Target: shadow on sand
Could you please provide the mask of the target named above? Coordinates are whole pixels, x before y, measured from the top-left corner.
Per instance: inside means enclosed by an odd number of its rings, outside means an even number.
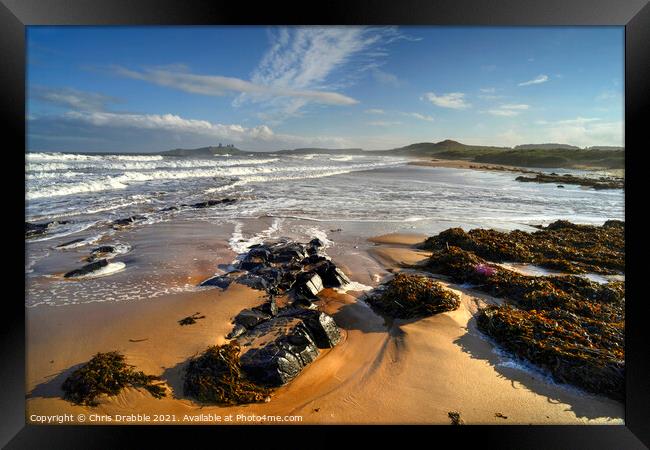
[[[623,413],[623,404],[603,396],[599,396],[582,391],[575,387],[550,381],[551,377],[539,369],[526,370],[511,367],[502,363],[508,360],[500,356],[493,350],[495,346],[482,336],[476,325],[476,319],[472,318],[468,323],[467,332],[453,342],[474,359],[487,361],[501,377],[509,379],[513,388],[518,389],[527,389],[546,398],[549,403],[570,405],[566,411],[573,411],[579,418],[594,419],[605,416],[618,417]],[[519,362],[512,356],[511,360]],[[593,401],[584,401],[589,398]]]

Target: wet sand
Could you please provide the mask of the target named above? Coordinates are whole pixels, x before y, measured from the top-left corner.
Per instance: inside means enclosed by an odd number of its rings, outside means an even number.
[[[302,421],[292,423],[383,424],[394,423],[449,424],[448,411],[458,411],[467,424],[531,424],[622,423],[623,404],[550,383],[541,375],[518,368],[497,354],[476,329],[473,316],[480,305],[498,300],[449,283],[462,297],[461,308],[424,319],[387,321],[376,314],[359,299],[361,292],[342,294],[329,290],[323,291],[319,307],[334,316],[344,338],[335,348],[325,351],[292,382],[274,392],[269,403],[226,407],[202,406],[182,395],[182,372],[187,359],[211,345],[221,344],[232,326],[230,321],[241,309],[263,303],[262,293],[235,284],[226,291],[213,289],[163,296],[151,300],[83,304],[53,307],[44,305],[27,309],[27,421],[34,414],[84,414],[89,424],[93,413],[105,420],[91,422],[117,424],[116,415],[147,414],[152,418],[135,422],[171,424],[215,423],[208,413],[224,418],[232,413],[236,423],[259,423],[238,416],[300,416]],[[169,387],[168,396],[158,401],[145,391],[129,388],[114,397],[101,399],[98,407],[76,406],[62,399],[60,385],[69,373],[97,352],[119,350],[136,369],[162,377]],[[412,247],[424,239],[423,235],[390,234],[373,238],[366,251],[331,253],[335,261],[354,281],[375,285],[403,265],[418,264],[427,254]],[[180,326],[177,321],[196,312],[206,316],[193,325]],[[177,422],[154,422],[154,414],[163,414]]]

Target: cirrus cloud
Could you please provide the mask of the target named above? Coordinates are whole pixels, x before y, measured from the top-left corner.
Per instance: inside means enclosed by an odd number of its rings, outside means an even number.
[[[545,82],[549,80],[548,76],[544,74],[539,75],[533,79],[523,82],[519,83],[518,86],[525,86],[544,83]]]

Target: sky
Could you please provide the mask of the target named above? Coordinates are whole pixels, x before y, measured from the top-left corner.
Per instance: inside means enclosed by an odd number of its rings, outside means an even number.
[[[624,27],[275,27],[209,26],[175,27],[27,27],[27,144],[30,151],[142,152],[232,144],[243,150],[266,151],[307,147],[389,149],[415,143],[453,139],[467,144],[506,146],[534,143],[561,143],[579,146],[624,146]]]

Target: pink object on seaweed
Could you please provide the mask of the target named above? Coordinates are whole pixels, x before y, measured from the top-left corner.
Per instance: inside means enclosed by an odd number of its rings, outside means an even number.
[[[497,272],[496,271],[495,269],[484,264],[478,264],[475,268],[476,272],[481,275],[487,276],[488,277],[493,275]]]

